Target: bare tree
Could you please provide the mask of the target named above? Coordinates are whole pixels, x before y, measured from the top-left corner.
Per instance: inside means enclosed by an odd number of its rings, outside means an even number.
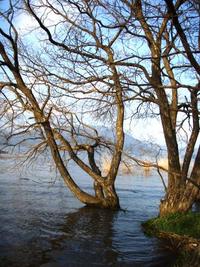
[[[113,208],[119,207],[119,202],[114,185],[122,155],[124,140],[123,124],[126,112],[134,118],[159,117],[162,125],[168,156],[168,183],[165,197],[160,206],[160,215],[178,211],[185,211],[190,209],[199,191],[200,176],[199,119],[199,4],[195,1],[157,1],[153,3],[139,0],[96,1],[56,0],[40,0],[36,1],[24,0],[23,5],[19,9],[19,2],[14,5],[11,0],[9,10],[1,13],[1,17],[8,25],[0,31],[1,39],[0,47],[1,59],[1,66],[3,77],[1,90],[9,100],[15,101],[10,106],[16,106],[13,114],[31,114],[33,123],[26,125],[26,129],[40,129],[43,140],[41,144],[49,146],[56,165],[69,188],[83,202],[90,205]],[[91,195],[81,190],[70,175],[65,163],[66,155],[63,151],[94,180],[94,187],[95,195]],[[24,12],[36,22],[28,38],[17,31],[15,11]],[[114,145],[108,142],[98,133],[98,129],[90,123],[88,117],[96,121],[110,121],[115,127]],[[96,160],[96,154],[103,149],[108,149],[112,154],[111,166],[107,175],[103,178],[101,169]],[[31,49],[29,43],[33,37],[35,49]],[[82,153],[86,154],[88,158],[87,162],[81,158]],[[184,152],[179,148],[185,143]],[[7,91],[13,92],[12,99]],[[139,159],[142,164],[147,164]]]
[[[133,15],[132,25],[128,27],[129,34],[144,40],[144,44],[148,52],[146,59],[149,63],[149,67],[145,63],[143,75],[146,85],[150,88],[145,90],[143,85],[141,92],[145,94],[151,92],[153,95],[153,101],[157,106],[162,125],[167,148],[168,158],[168,185],[165,199],[161,201],[160,208],[160,215],[178,211],[186,211],[190,209],[199,191],[200,175],[200,148],[198,143],[199,129],[199,66],[198,62],[199,56],[198,42],[199,36],[199,6],[194,6],[192,1],[178,1],[174,4],[170,1],[160,2],[152,5],[145,1],[124,1],[130,11]],[[184,154],[180,154],[179,133],[185,131],[186,138],[185,139],[186,144]],[[131,63],[123,63],[127,66],[134,67]],[[132,30],[134,24],[136,31]],[[146,100],[151,102],[150,97]]]
[[[16,122],[11,125],[12,135],[40,129],[40,137],[43,141],[35,146],[35,152],[39,147],[48,145],[56,166],[68,187],[80,201],[86,204],[107,208],[115,209],[119,208],[119,200],[115,190],[115,181],[121,158],[124,141],[123,123],[124,115],[123,90],[119,78],[119,74],[114,62],[112,48],[103,44],[103,34],[97,36],[96,21],[92,18],[93,25],[88,25],[94,29],[86,29],[87,21],[76,14],[74,22],[69,18],[75,9],[73,4],[68,18],[67,7],[59,1],[53,6],[47,1],[42,5],[31,5],[27,0],[26,5],[27,9],[47,34],[49,41],[43,39],[40,51],[30,54],[30,50],[26,48],[15,24],[15,12],[19,8],[18,4],[11,1],[9,9],[1,12],[1,18],[4,22],[5,28],[0,30],[0,46],[2,78],[1,89],[9,103],[13,113],[12,120]],[[87,114],[93,112],[101,118],[107,119],[111,108],[113,112],[111,118],[115,126],[115,144],[110,147],[99,134],[97,130],[90,126],[84,121]],[[90,194],[84,191],[77,185],[69,172],[66,163],[66,155],[63,151],[68,153],[69,157],[85,172],[94,180],[94,195]],[[106,176],[102,176],[100,168],[96,161],[96,151],[102,148],[112,149],[112,158],[110,168]],[[43,19],[51,9],[51,14],[58,14],[59,18],[58,22],[52,26],[50,31],[43,23]],[[15,114],[24,114],[26,121],[21,131],[17,126]],[[86,46],[91,46],[92,52],[84,48],[84,32],[90,37]],[[68,23],[65,37],[57,36],[58,32],[63,33],[63,28],[58,25],[63,22],[64,27]],[[42,10],[40,19],[35,13],[38,7]],[[69,39],[69,44],[59,40],[60,38]],[[87,155],[88,161],[82,159],[83,152]],[[79,6],[76,6],[76,13],[79,12]],[[99,52],[94,53],[95,46]],[[96,46],[89,43],[96,42]],[[84,5],[89,8],[86,1]],[[74,28],[69,25],[74,23]],[[29,117],[32,122],[27,122]]]

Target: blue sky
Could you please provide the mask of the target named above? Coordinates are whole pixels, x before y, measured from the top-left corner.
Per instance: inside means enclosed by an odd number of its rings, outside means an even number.
[[[164,137],[162,132],[162,128],[159,119],[153,119],[147,118],[149,119],[140,119],[142,120],[137,119],[133,121],[127,120],[125,122],[125,130],[131,134],[136,138],[140,139],[149,140],[152,142],[155,142],[163,145],[164,143]],[[38,38],[41,38],[46,36],[35,32],[34,31],[30,33],[30,30],[36,26],[37,24],[30,16],[24,13],[21,13],[16,19],[16,23],[17,27],[20,32],[24,36],[24,40],[27,42],[33,47],[38,45]],[[183,74],[182,77],[183,81],[189,84],[194,83],[192,78],[192,80],[188,78],[188,74]],[[8,1],[4,0],[0,2],[1,8],[6,8]],[[55,15],[51,14],[51,18],[50,20],[54,21],[59,18]],[[1,26],[5,26],[2,23]]]

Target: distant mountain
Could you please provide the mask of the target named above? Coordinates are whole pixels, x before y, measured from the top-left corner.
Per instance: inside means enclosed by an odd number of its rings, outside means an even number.
[[[39,135],[34,133],[26,133],[18,135],[13,135],[12,137],[8,138],[11,135],[7,133],[9,132],[3,131],[5,132],[1,131],[0,134],[0,151],[13,152],[15,152],[15,148],[17,153],[27,151],[27,148],[30,148],[32,144],[33,145],[34,145],[38,143],[38,139]]]
[[[149,142],[145,142],[137,139],[130,135],[126,133],[125,136],[125,140],[124,151],[129,154],[135,157],[142,159],[146,159],[155,158],[159,151],[160,147],[156,145]],[[25,151],[32,146],[40,142],[41,140],[40,136],[38,132],[30,132],[19,135],[15,135],[7,140],[4,133],[0,132],[0,149],[4,149],[1,147],[5,147],[5,143],[6,145],[7,141],[12,148],[19,143],[20,150],[21,152]],[[84,143],[89,144],[95,141],[88,137],[95,136],[95,132],[89,128],[85,129],[81,129],[77,127],[74,131],[74,135],[79,143]],[[103,126],[97,126],[96,129],[98,132],[98,136],[104,140],[110,143],[115,143],[115,134],[113,129]],[[71,133],[65,131],[64,135],[73,142],[73,138],[71,137]],[[82,134],[80,136],[76,136],[76,131]]]
[[[135,138],[131,135],[127,133],[125,133],[125,138],[124,151],[132,155],[133,156],[138,157],[141,159],[148,159],[153,157],[155,158],[161,148],[157,145],[149,142],[145,142]],[[107,140],[111,142],[114,142],[115,140],[115,135],[112,129],[105,127],[101,126],[103,127],[98,127],[98,131],[101,136]]]

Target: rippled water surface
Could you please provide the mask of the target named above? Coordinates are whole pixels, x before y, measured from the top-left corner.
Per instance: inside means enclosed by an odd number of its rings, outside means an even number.
[[[171,266],[176,257],[166,248],[164,243],[154,238],[150,238],[144,235],[140,223],[157,214],[159,201],[163,194],[162,186],[159,177],[141,177],[119,176],[117,182],[117,188],[121,201],[121,205],[124,211],[115,212],[86,208],[73,197],[59,177],[51,168],[51,162],[41,160],[23,172],[19,166],[11,170],[11,159],[5,159],[5,155],[0,161],[0,256],[0,266],[18,267],[29,266],[55,267],[70,266],[140,266],[148,267],[164,266]],[[76,179],[86,190],[90,191],[91,185],[87,178],[79,171],[72,168],[73,174]]]

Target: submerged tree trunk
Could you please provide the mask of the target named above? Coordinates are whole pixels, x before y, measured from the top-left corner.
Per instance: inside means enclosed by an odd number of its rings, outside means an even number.
[[[164,200],[161,200],[160,207],[160,216],[164,216],[171,213],[180,212],[185,212],[189,211],[199,195],[199,188],[191,182],[187,180],[187,182],[181,185],[177,186],[174,183],[174,188],[169,188]]]
[[[199,147],[195,160],[192,171],[190,175],[190,178],[185,177],[185,174],[183,177],[179,177],[178,182],[174,182],[177,180],[173,179],[172,180],[172,175],[169,174],[169,180],[173,181],[173,184],[171,181],[171,186],[169,187],[166,195],[164,200],[161,201],[160,208],[160,216],[162,216],[166,215],[170,213],[179,212],[186,212],[191,209],[192,206],[199,196],[200,194],[200,166],[199,161],[200,163],[200,147]]]
[[[114,184],[113,185],[109,185],[105,183],[106,184],[102,187],[95,187],[96,191],[95,190],[96,196],[96,198],[100,200],[99,201],[98,203],[86,203],[87,206],[91,206],[95,207],[108,209],[115,210],[119,210],[120,208],[119,198],[116,192]]]
[[[110,185],[105,185],[105,190],[104,188],[105,196],[105,201],[104,199],[105,203],[104,205],[106,208],[115,209],[119,209],[120,207],[118,195],[117,195],[114,184]]]
[[[108,180],[108,177],[104,178],[101,175],[100,177],[101,173],[97,168],[94,172],[90,169],[91,176],[94,176],[95,182],[94,180],[94,185],[95,195],[91,195],[81,190],[79,186],[74,182],[66,168],[61,157],[56,143],[54,138],[55,138],[49,122],[45,122],[43,125],[47,138],[49,146],[51,150],[52,156],[56,165],[69,189],[70,189],[77,199],[88,206],[91,206],[101,208],[106,208],[116,210],[120,208],[119,199],[115,189],[115,179]],[[80,161],[80,165],[83,169],[88,167],[84,163],[79,160],[81,159],[76,158],[72,150],[71,155],[74,160]],[[61,139],[67,146],[67,140]],[[57,134],[60,138],[61,138],[61,134]],[[70,151],[70,146],[69,149]]]
[[[186,212],[190,210],[191,209],[194,202],[198,193],[198,189],[194,190],[193,189],[189,196],[186,195],[188,194],[182,194],[184,195],[180,196],[180,191],[178,190],[173,193],[171,191],[170,194],[163,200],[161,200],[160,207],[160,216],[164,216],[171,213],[180,212]]]
[[[179,189],[177,193],[176,190],[174,193],[170,192],[170,196],[169,194],[164,200],[161,200],[160,207],[160,211],[159,215],[162,216],[164,216],[171,213],[180,212],[187,212],[191,207],[193,203],[193,202],[192,198],[188,199],[184,196],[180,196],[180,194]]]

